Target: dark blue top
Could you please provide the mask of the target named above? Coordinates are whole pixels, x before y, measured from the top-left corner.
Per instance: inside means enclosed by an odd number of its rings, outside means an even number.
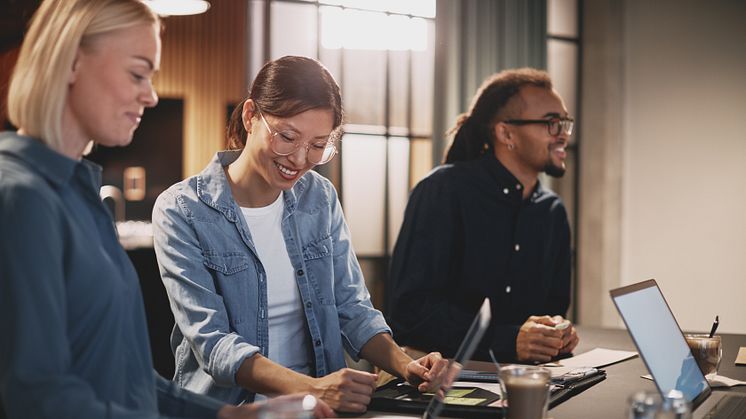
[[[523,185],[490,152],[482,158],[438,167],[417,185],[410,197],[402,227],[392,257],[390,278],[387,287],[387,318],[399,344],[412,346],[428,351],[438,351],[453,357],[484,297],[490,297],[492,305],[492,326],[475,354],[476,359],[489,360],[487,348],[492,348],[500,360],[511,361],[515,358],[515,341],[520,326],[531,315],[565,315],[570,299],[570,234],[566,210],[557,195],[538,184],[527,199],[522,199]]]
[[[136,272],[118,241],[111,218],[99,198],[101,168],[88,161],[75,161],[52,150],[39,141],[7,132],[0,134],[0,320],[0,406],[9,418],[156,418],[163,414],[214,418],[222,403],[184,392],[155,374],[152,366],[144,307]]]

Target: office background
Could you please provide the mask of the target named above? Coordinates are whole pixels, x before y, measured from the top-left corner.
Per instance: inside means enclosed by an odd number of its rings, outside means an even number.
[[[528,65],[547,68],[579,124],[569,162],[568,176],[559,181],[544,180],[565,199],[572,218],[575,254],[575,321],[585,325],[618,326],[620,322],[608,296],[608,289],[653,277],[658,279],[684,329],[706,330],[716,314],[721,316],[721,331],[746,333],[746,211],[746,17],[746,2],[734,0],[655,0],[441,0],[429,2],[359,2],[342,8],[343,1],[257,0],[213,0],[211,10],[201,15],[167,18],[163,41],[162,70],[155,83],[165,107],[153,110],[143,121],[152,121],[155,132],[134,141],[144,143],[169,140],[171,153],[159,162],[177,175],[151,175],[145,200],[152,199],[168,184],[199,171],[223,144],[223,130],[228,110],[242,99],[248,84],[264,60],[295,53],[317,57],[328,66],[342,86],[348,122],[340,158],[320,170],[337,184],[369,286],[379,307],[385,292],[386,268],[410,188],[437,162],[448,142],[443,132],[451,126],[457,114],[467,109],[471,95],[484,77],[503,68]],[[0,54],[0,89],[4,97],[7,79],[16,57],[24,20],[39,2],[30,0],[1,0],[2,41]],[[123,149],[117,159],[143,160],[151,148]],[[115,172],[110,183],[121,183],[121,172]],[[175,120],[182,130],[169,128]]]

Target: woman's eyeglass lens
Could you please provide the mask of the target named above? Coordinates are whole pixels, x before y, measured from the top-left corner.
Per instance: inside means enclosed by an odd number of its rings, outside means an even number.
[[[300,147],[302,143],[300,140],[295,138],[296,134],[289,132],[278,132],[272,129],[261,112],[260,116],[265,126],[270,134],[270,146],[273,152],[281,156],[287,156],[296,152]],[[305,144],[307,159],[312,163],[318,165],[329,163],[337,153],[337,149],[334,143],[335,137],[333,133],[326,141],[321,141],[313,143],[309,142]]]

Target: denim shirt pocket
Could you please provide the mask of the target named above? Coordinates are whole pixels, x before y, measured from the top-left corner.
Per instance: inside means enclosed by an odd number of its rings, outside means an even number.
[[[221,253],[208,250],[204,250],[203,253],[205,266],[210,269],[221,273],[224,275],[232,275],[248,268],[251,262],[247,254],[239,252],[229,252]]]
[[[195,228],[201,248],[202,262],[212,278],[216,292],[222,297],[229,320],[234,326],[243,322],[249,317],[247,303],[255,300],[256,291],[252,289],[250,279],[255,270],[250,268],[255,265],[248,251],[236,232],[233,236],[228,226],[210,222],[196,221]]]
[[[328,235],[321,238],[313,240],[303,245],[302,252],[303,257],[308,273],[308,279],[318,298],[320,304],[325,305],[335,305],[334,290],[334,275],[332,251],[332,237]]]

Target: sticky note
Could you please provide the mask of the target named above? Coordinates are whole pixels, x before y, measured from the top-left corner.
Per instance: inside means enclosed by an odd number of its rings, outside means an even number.
[[[470,389],[453,389],[449,391],[446,395],[446,397],[457,398],[461,398],[471,393],[476,389],[472,388]]]
[[[461,405],[467,405],[474,406],[478,405],[487,399],[479,398],[453,397],[446,396],[444,400],[446,404]]]
[[[737,365],[746,365],[746,347],[740,347],[738,354],[736,358],[735,363]]]

